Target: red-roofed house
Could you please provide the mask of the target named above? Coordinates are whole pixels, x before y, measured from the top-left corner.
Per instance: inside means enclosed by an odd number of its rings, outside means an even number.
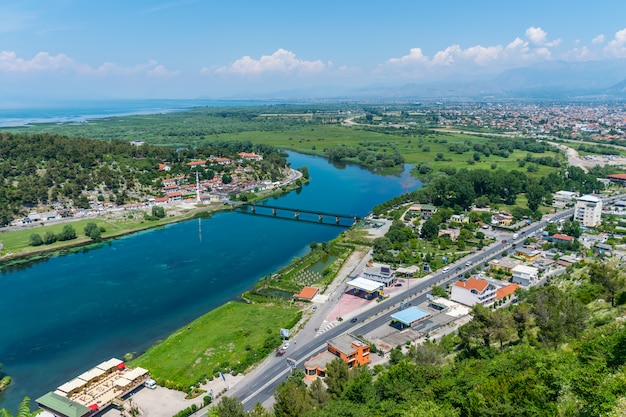
[[[314,287],[304,287],[300,292],[300,293],[294,295],[294,298],[301,300],[305,300],[309,301],[312,300],[319,291],[319,289]]]
[[[195,167],[200,166],[205,167],[206,165],[206,160],[201,160],[199,161],[195,161],[189,162],[185,165],[187,165],[191,167]]]
[[[173,192],[167,193],[167,197],[169,200],[170,201],[181,201],[182,199],[182,193],[179,191],[175,191],[177,192]]]
[[[489,305],[495,300],[497,288],[489,282],[478,278],[470,277],[467,281],[457,281],[452,287],[451,294],[451,299],[465,305],[472,306],[476,304]]]
[[[515,291],[519,288],[520,288],[520,285],[513,283],[500,288],[496,290],[496,300],[500,300],[510,295],[514,294]]]
[[[569,243],[573,241],[574,239],[573,237],[568,235],[562,234],[556,234],[552,236],[552,241],[555,243]]]
[[[264,158],[260,155],[253,152],[251,153],[243,152],[239,152],[238,154],[241,158],[251,160],[259,161],[263,159]]]
[[[623,185],[625,185],[626,183],[626,174],[611,174],[607,176],[610,181],[616,183]]]

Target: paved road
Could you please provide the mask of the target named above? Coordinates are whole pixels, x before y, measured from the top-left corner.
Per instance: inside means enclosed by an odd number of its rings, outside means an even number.
[[[293,340],[285,356],[269,358],[228,394],[241,400],[247,410],[251,410],[257,402],[264,403],[270,399],[279,383],[287,377],[291,369],[287,362],[288,357],[295,366],[300,366],[312,356],[326,349],[327,341],[345,333],[366,334],[390,321],[390,315],[398,310],[400,302],[410,302],[415,306],[425,301],[432,286],[452,284],[462,278],[467,271],[502,254],[523,241],[527,237],[545,227],[549,221],[556,221],[573,216],[574,209],[569,209],[547,217],[520,230],[516,239],[512,239],[512,231],[504,244],[499,240],[475,254],[463,258],[450,266],[450,271],[434,273],[430,278],[422,279],[402,297],[394,297],[373,305],[354,323],[346,321],[320,335],[315,335],[310,328],[319,326],[319,319],[313,319]],[[353,269],[352,276],[357,276],[365,266],[363,261]],[[605,203],[626,197],[625,194],[604,199]],[[472,264],[465,266],[468,261]]]

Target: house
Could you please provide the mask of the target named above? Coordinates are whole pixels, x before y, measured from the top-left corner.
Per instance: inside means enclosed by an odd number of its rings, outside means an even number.
[[[186,165],[192,168],[197,167],[205,167],[206,165],[206,160],[199,160],[197,161],[192,161],[187,163]]]
[[[158,163],[158,171],[170,171],[171,169],[172,168],[168,165],[164,163],[160,163],[159,165]]]
[[[506,212],[502,212],[492,215],[491,222],[493,224],[501,226],[509,226],[513,221],[513,216],[510,214]]]
[[[516,249],[515,250],[515,256],[518,257],[522,258],[527,262],[533,262],[537,260],[541,255],[541,251],[536,249],[533,249],[525,247],[521,247]]]
[[[456,241],[459,235],[460,231],[455,229],[443,229],[445,230],[440,230],[438,233],[438,237],[446,237],[448,238],[452,241]]]
[[[578,193],[569,191],[561,191],[563,190],[553,193],[553,207],[558,208],[563,208],[573,203],[574,203],[576,197],[578,197]]]
[[[574,237],[568,235],[562,234],[556,234],[552,236],[551,235],[552,242],[555,243],[569,243],[573,242],[574,238]]]
[[[254,152],[250,153],[244,152],[239,152],[238,155],[243,159],[253,160],[256,161],[260,161],[263,159],[262,155],[256,154]]]
[[[343,334],[327,342],[327,350],[313,357],[304,363],[305,373],[305,379],[312,380],[325,376],[326,366],[327,364],[338,357],[348,364],[349,367],[366,365],[370,363],[370,347],[368,343],[348,334]]]
[[[375,263],[371,263],[365,268],[362,274],[363,278],[383,284],[388,287],[394,285],[397,279],[396,274],[389,265],[379,264]]]
[[[598,197],[591,195],[584,195],[577,200],[575,205],[573,219],[586,227],[595,227],[601,223],[602,205],[602,200]]]
[[[496,292],[496,301],[498,301],[504,299],[509,296],[513,295],[518,288],[520,288],[519,284],[513,283],[497,289]]]
[[[450,222],[463,223],[469,223],[469,217],[465,214],[455,214],[450,217]]]
[[[425,220],[429,219],[434,214],[437,212],[437,207],[433,205],[427,204],[415,204],[410,207],[408,211],[411,213],[419,213],[422,217]]]
[[[530,266],[523,265],[518,265],[512,269],[513,274],[511,282],[527,287],[536,283],[538,279],[538,269]]]
[[[606,177],[610,180],[610,181],[617,184],[622,185],[622,186],[626,184],[626,174],[611,174]]]
[[[508,257],[504,257],[506,258],[494,259],[489,262],[489,270],[502,270],[507,273],[512,273],[512,269],[516,266],[522,264],[522,261]]]
[[[594,247],[593,245],[593,251],[596,253],[611,256],[612,254],[613,247],[611,245],[600,243],[595,243]]]
[[[176,192],[170,192],[166,194],[166,196],[170,202],[175,201],[181,201],[182,199],[182,192],[178,191],[174,191]]]
[[[318,294],[319,290],[319,288],[305,286],[298,294],[294,294],[293,298],[300,300],[310,301]]]
[[[487,281],[479,278],[470,277],[467,281],[457,281],[452,287],[451,294],[451,300],[468,306],[472,306],[476,304],[489,305],[495,300],[497,288],[494,285]]]

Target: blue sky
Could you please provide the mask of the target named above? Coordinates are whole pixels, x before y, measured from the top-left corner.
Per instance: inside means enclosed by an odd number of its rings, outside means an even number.
[[[491,76],[505,70],[549,61],[626,60],[626,2],[619,0],[589,2],[582,0],[529,0],[521,2],[451,0],[446,2],[408,1],[299,1],[124,0],[22,0],[0,2],[0,87],[6,97],[89,98],[188,98],[253,97],[259,94],[297,90],[307,92],[426,82],[446,79],[465,80]]]

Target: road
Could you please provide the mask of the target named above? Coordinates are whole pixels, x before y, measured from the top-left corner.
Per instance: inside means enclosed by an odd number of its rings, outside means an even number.
[[[421,280],[404,294],[402,299],[394,297],[375,304],[359,317],[357,323],[351,323],[347,320],[322,334],[317,334],[316,330],[323,319],[332,307],[332,303],[325,303],[307,324],[292,340],[291,345],[283,357],[275,356],[268,358],[227,394],[237,398],[243,403],[246,410],[250,411],[256,403],[268,404],[276,388],[292,371],[286,359],[293,360],[294,365],[302,367],[303,362],[327,348],[327,341],[345,333],[366,334],[391,321],[390,315],[398,311],[400,302],[410,302],[415,306],[427,300],[430,289],[433,285],[449,286],[465,276],[463,275],[478,265],[497,257],[521,243],[528,237],[546,226],[549,223],[573,216],[574,208],[551,215],[519,230],[517,239],[512,239],[513,233],[500,233],[499,237],[508,236],[505,242],[498,240],[475,254],[467,256],[452,264],[448,272],[439,272]],[[352,265],[351,278],[356,277],[363,270],[368,259],[367,255],[356,265]],[[612,202],[616,200],[626,198],[626,194],[605,198],[603,202]],[[342,294],[345,289],[345,284],[340,282],[334,294]],[[470,265],[465,264],[469,261]]]
[[[287,377],[291,369],[287,362],[287,358],[293,360],[295,366],[300,366],[312,356],[326,349],[327,341],[344,333],[365,334],[391,321],[390,315],[398,310],[400,302],[411,302],[414,306],[426,301],[430,288],[434,285],[445,286],[461,279],[467,271],[502,254],[521,242],[528,236],[543,228],[550,221],[555,221],[572,216],[574,209],[568,209],[519,230],[517,239],[512,239],[513,232],[504,244],[500,239],[476,254],[465,257],[451,265],[448,272],[439,272],[426,279],[422,280],[407,292],[402,300],[396,297],[374,304],[365,313],[366,317],[359,317],[357,323],[344,322],[320,335],[316,335],[315,331],[327,311],[328,307],[323,311],[319,311],[296,337],[292,339],[291,345],[283,357],[272,357],[265,361],[246,378],[229,392],[229,396],[237,397],[244,405],[247,410],[251,410],[256,403],[264,403],[270,399],[279,383]],[[356,276],[363,269],[365,260],[353,269],[352,276]],[[606,200],[614,200],[623,196],[617,196]],[[466,261],[470,261],[472,265],[466,266]]]

